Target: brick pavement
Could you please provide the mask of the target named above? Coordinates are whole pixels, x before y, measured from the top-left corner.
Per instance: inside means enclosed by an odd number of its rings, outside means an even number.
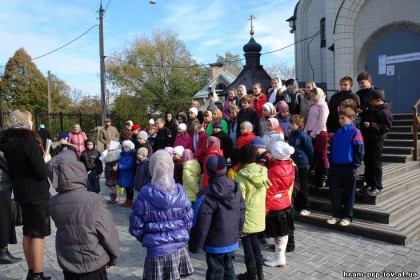
[[[420,241],[415,242],[406,247],[383,242],[301,223],[296,223],[295,237],[297,246],[295,252],[287,254],[288,267],[283,269],[264,267],[265,279],[345,279],[344,272],[360,272],[359,277],[351,277],[358,279],[378,278],[386,271],[390,273],[396,273],[411,272],[417,274],[413,277],[404,277],[396,274],[392,277],[380,278],[384,279],[420,279]],[[109,205],[119,233],[122,256],[118,265],[108,271],[109,279],[139,279],[142,275],[142,268],[145,256],[145,250],[138,241],[128,233],[128,216],[131,211],[118,205]],[[57,263],[54,243],[55,229],[53,225],[52,235],[45,239],[44,271],[46,275],[51,275],[53,279],[63,279],[62,272]],[[26,275],[26,265],[24,261],[11,265],[0,265],[0,279],[23,279]],[[205,279],[206,266],[204,253],[190,255],[196,272],[186,279]],[[13,255],[23,257],[23,252],[21,246],[21,227],[17,228],[19,244],[8,246]],[[245,272],[245,268],[242,249],[237,251],[235,265],[236,273]],[[262,245],[263,254],[267,256],[271,253],[267,245]],[[368,275],[369,272],[382,273],[375,275]],[[107,198],[104,187],[101,192]]]

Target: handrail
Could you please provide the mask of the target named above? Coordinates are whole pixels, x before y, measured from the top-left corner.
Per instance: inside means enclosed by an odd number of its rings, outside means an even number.
[[[418,115],[418,107],[420,104],[420,98],[419,98],[412,108],[413,114],[413,123],[412,127],[413,141],[413,148],[414,146],[413,153],[413,160],[416,161],[418,160],[418,135],[420,124],[420,118]]]

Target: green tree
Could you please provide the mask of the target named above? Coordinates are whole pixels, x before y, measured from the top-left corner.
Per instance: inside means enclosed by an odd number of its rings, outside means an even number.
[[[51,105],[52,113],[63,112],[68,112],[72,110],[72,107],[73,103],[70,97],[71,87],[69,86],[62,80],[52,73],[50,76],[51,84]]]
[[[6,65],[4,73],[0,83],[0,92],[7,105],[8,109],[12,109],[19,108],[31,111],[37,110],[46,112],[47,110],[48,95],[47,90],[47,80],[31,60],[31,58],[23,48],[21,48],[15,52],[14,56],[9,59]]]
[[[231,53],[230,51],[226,51],[224,55],[215,54],[217,59],[216,62],[218,63],[222,63],[225,70],[227,70],[233,74],[233,75],[238,76],[241,71],[243,67],[240,55]]]
[[[161,115],[168,110],[176,112],[188,109],[193,95],[206,84],[210,77],[210,69],[197,66],[191,55],[177,35],[171,31],[154,30],[150,39],[145,34],[135,40],[126,48],[107,60],[106,64],[108,81],[114,90],[111,97],[114,101],[112,108],[112,114],[141,115],[140,121],[145,121],[151,116]]]

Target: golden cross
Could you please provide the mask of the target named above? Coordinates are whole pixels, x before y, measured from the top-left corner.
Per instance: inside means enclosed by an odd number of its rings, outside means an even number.
[[[249,19],[251,23],[250,24],[251,29],[250,32],[251,37],[253,37],[254,33],[253,26],[253,19],[254,19],[256,18],[252,15],[251,14]]]

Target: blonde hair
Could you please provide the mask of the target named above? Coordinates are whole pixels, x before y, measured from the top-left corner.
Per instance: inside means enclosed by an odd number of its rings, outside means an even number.
[[[32,114],[28,111],[23,109],[19,109],[11,112],[8,117],[8,122],[7,127],[14,128],[21,128],[32,129],[32,126],[30,122],[32,121]]]

